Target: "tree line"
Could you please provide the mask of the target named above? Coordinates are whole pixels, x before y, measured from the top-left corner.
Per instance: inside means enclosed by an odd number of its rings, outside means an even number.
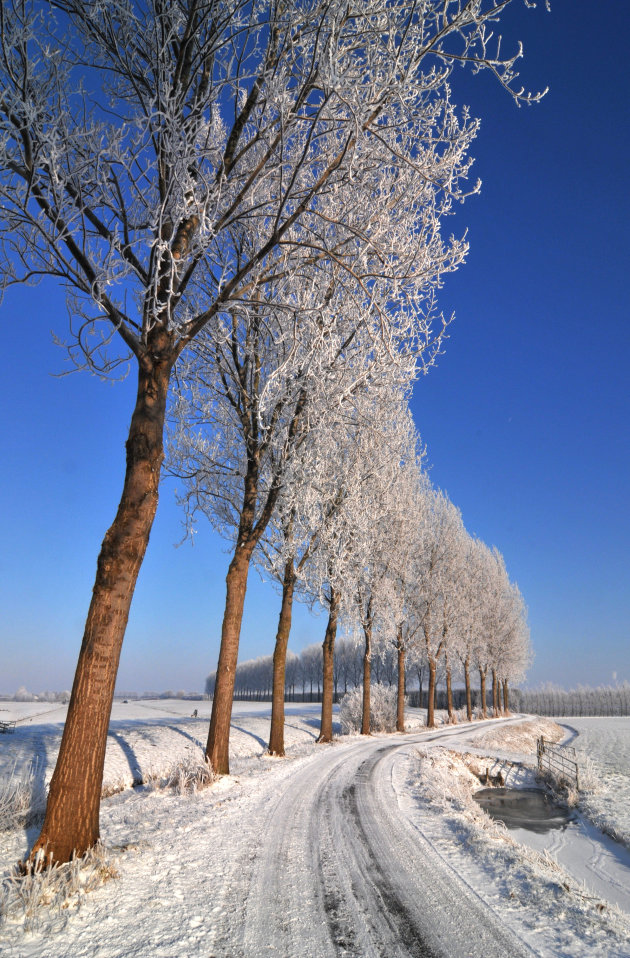
[[[307,646],[298,654],[288,650],[286,659],[284,695],[285,702],[322,703],[323,648],[319,642]],[[237,664],[234,687],[234,700],[271,702],[273,697],[273,655],[261,655]],[[354,639],[341,637],[336,640],[333,667],[333,702],[337,705],[349,690],[361,688],[363,679],[363,648]],[[427,709],[428,705],[428,662],[421,649],[408,658],[404,686],[404,697],[410,707]],[[398,686],[398,652],[394,643],[387,644],[372,658],[371,677],[374,683],[390,688]],[[516,710],[528,711],[524,703],[540,693],[522,692],[519,688],[509,689],[509,697],[504,696],[502,687],[498,709],[507,713],[510,701]],[[448,710],[449,701],[445,667],[439,666],[434,691],[434,708]],[[466,689],[462,686],[463,672],[457,668],[452,672],[451,703],[456,711],[466,708]],[[472,706],[481,712],[481,693],[479,681],[473,681],[471,694]],[[212,699],[216,681],[216,669],[205,678],[204,695]],[[162,693],[146,693],[144,697],[177,697],[172,691]],[[492,695],[487,693],[486,710],[493,709]],[[125,694],[125,698],[138,698],[137,694]],[[548,714],[532,707],[531,711]],[[533,698],[530,701],[547,701]],[[184,697],[193,697],[192,692]]]
[[[585,687],[581,686],[568,690],[549,685],[536,690],[515,690],[513,697],[515,705],[518,710],[549,716],[630,716],[630,683],[625,682],[612,686]]]
[[[2,284],[34,282],[44,274],[59,279],[68,294],[68,354],[77,366],[105,378],[131,368],[138,386],[126,444],[126,467],[118,509],[102,544],[59,754],[49,791],[45,822],[31,854],[62,862],[97,842],[103,765],[119,658],[134,590],[155,517],[163,465],[183,482],[182,503],[191,522],[204,514],[233,544],[206,756],[216,773],[228,772],[230,717],[247,574],[256,561],[282,584],[282,606],[274,656],[274,684],[283,690],[292,596],[303,589],[329,613],[323,653],[322,741],[330,739],[334,642],[338,620],[355,623],[365,642],[363,686],[368,714],[371,654],[393,627],[401,656],[417,642],[425,646],[432,689],[439,661],[460,659],[465,673],[478,658],[474,627],[459,623],[457,603],[446,587],[459,517],[441,493],[429,494],[419,473],[420,445],[405,404],[414,378],[431,367],[441,350],[448,321],[437,309],[436,292],[467,255],[466,237],[444,236],[443,221],[480,185],[469,180],[477,121],[454,103],[448,81],[455,67],[487,70],[519,104],[538,100],[517,85],[520,46],[506,56],[495,23],[511,0],[363,1],[356,10],[344,0],[195,0],[104,3],[99,0],[6,0],[0,22],[0,174]],[[496,554],[471,545],[481,588],[498,591],[484,612],[490,644],[477,666],[482,681],[509,677],[519,656],[500,652],[520,604]],[[282,697],[274,696],[270,750],[282,755]],[[401,568],[416,561],[414,595],[425,597],[414,608]],[[411,514],[393,510],[392,497],[406,498]]]

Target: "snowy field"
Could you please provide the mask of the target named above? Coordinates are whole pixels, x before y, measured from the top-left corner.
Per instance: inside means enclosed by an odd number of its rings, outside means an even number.
[[[320,705],[287,705],[287,760],[265,756],[271,706],[263,703],[235,703],[231,743],[231,775],[192,795],[159,786],[174,764],[200,755],[207,734],[210,702],[161,701],[115,702],[108,745],[101,820],[104,857],[100,873],[117,875],[85,894],[86,883],[54,908],[17,907],[15,887],[8,880],[0,953],[15,958],[123,958],[233,958],[269,955],[298,958],[429,955],[456,958],[533,955],[583,958],[630,955],[630,859],[614,874],[620,907],[572,873],[581,850],[559,866],[548,850],[528,847],[482,813],[472,798],[483,767],[502,771],[511,785],[532,784],[536,735],[552,736],[553,723],[515,718],[418,731],[419,712],[410,710],[408,735],[341,736],[333,746],[315,746]],[[35,790],[51,778],[66,708],[38,703],[0,703],[0,718],[17,720],[15,734],[0,736],[0,779],[24,778],[35,762]],[[570,720],[581,736],[573,742],[627,784],[628,724],[613,719]],[[0,873],[5,877],[37,836],[36,825],[0,830]],[[611,830],[625,831],[628,799],[607,805],[605,771],[586,796],[590,811],[603,803]],[[595,853],[602,871],[600,845]]]
[[[630,717],[572,717],[558,720],[568,733],[563,743],[575,746],[579,761],[589,769],[582,800],[585,810],[594,823],[630,848]]]
[[[174,764],[205,749],[212,702],[173,700],[114,701],[106,754],[103,788],[105,793],[112,793],[168,773]],[[58,752],[67,706],[42,703],[23,703],[1,702],[0,718],[18,721],[15,734],[0,737],[0,776],[14,768],[21,776],[33,765],[37,777],[47,783],[52,775]],[[231,771],[236,774],[265,763],[264,750],[268,739],[270,716],[270,703],[235,702],[230,741]],[[315,741],[319,728],[320,705],[286,705],[285,746],[294,751]],[[197,719],[191,716],[196,709]]]

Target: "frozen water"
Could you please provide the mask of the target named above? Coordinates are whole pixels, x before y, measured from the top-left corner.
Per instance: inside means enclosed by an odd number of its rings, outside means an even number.
[[[520,828],[539,833],[544,833],[552,829],[563,828],[575,818],[570,811],[556,804],[541,789],[515,789],[498,787],[483,789],[476,792],[473,797],[491,817],[502,822],[509,828]]]

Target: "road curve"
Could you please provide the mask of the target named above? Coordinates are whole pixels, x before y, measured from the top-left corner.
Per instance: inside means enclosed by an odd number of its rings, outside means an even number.
[[[421,811],[410,803],[399,804],[396,783],[415,745],[456,738],[461,742],[471,738],[471,728],[450,728],[433,733],[401,737],[360,739],[339,749],[324,746],[313,760],[296,768],[295,773],[282,777],[281,791],[268,802],[257,824],[257,845],[250,855],[242,918],[236,940],[232,937],[230,955],[251,958],[273,955],[285,958],[336,958],[343,955],[353,958],[494,958],[530,956],[535,953],[506,928],[470,886],[464,883],[422,833]]]

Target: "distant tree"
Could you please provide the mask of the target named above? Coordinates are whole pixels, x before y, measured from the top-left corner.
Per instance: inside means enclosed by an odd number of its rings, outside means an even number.
[[[313,643],[303,649],[300,658],[305,683],[309,686],[309,700],[313,701],[314,690],[316,690],[316,701],[319,701],[319,697],[321,690],[322,662],[322,648],[320,643]]]

